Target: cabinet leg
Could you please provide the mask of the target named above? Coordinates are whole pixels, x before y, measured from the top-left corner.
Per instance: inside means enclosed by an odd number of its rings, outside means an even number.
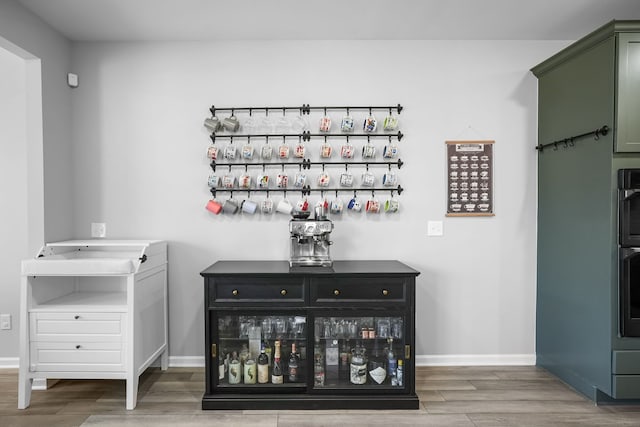
[[[137,402],[137,398],[139,377],[136,375],[134,375],[133,378],[128,378],[126,381],[126,410],[132,410],[136,408]]]
[[[18,409],[26,409],[30,404],[31,393],[32,389],[33,379],[29,378],[25,379],[22,375],[19,379],[18,402]]]
[[[169,358],[168,351],[166,348],[161,355],[160,360],[161,366],[161,370],[163,370],[163,371],[168,369],[169,362]]]

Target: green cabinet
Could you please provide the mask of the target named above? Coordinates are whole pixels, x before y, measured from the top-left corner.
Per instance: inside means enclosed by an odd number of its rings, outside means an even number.
[[[618,320],[618,280],[619,268],[617,230],[617,173],[619,168],[640,168],[640,21],[612,21],[531,69],[538,80],[538,143],[545,144],[592,131],[605,125],[612,129],[606,136],[576,140],[565,148],[562,144],[538,152],[538,214],[536,340],[537,363],[594,400],[640,398],[640,374],[633,366],[640,361],[640,338],[620,338]]]
[[[617,109],[616,126],[617,130],[616,151],[623,152],[640,152],[640,33],[620,33],[617,37],[617,65],[618,69],[617,100]]]

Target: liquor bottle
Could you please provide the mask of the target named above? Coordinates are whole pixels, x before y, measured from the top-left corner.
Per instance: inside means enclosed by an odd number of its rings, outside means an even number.
[[[225,376],[225,359],[221,351],[218,356],[219,362],[219,383],[220,383],[224,380]]]
[[[280,358],[280,341],[275,341],[275,347],[274,360],[272,372],[271,381],[274,384],[283,384],[284,380],[282,368]]]
[[[374,348],[373,353],[369,361],[369,377],[373,380],[374,384],[381,384],[385,381],[387,374],[385,367],[384,357],[381,355],[378,344],[378,340],[376,339],[374,344]]]
[[[299,360],[298,356],[296,352],[296,347],[295,343],[292,343],[291,348],[291,352],[289,358],[288,366],[288,370],[289,382],[299,382],[298,370],[299,364]]]
[[[388,338],[389,350],[387,356],[387,372],[388,376],[392,378],[392,382],[396,374],[397,364],[397,360],[393,351],[393,338]]]
[[[249,356],[249,350],[247,346],[247,344],[242,344],[242,346],[241,350],[239,354],[239,358],[242,365],[244,365]]]
[[[255,384],[257,379],[257,371],[256,362],[250,355],[247,359],[244,364],[244,373],[243,371],[244,384]]]
[[[229,384],[240,384],[242,377],[242,365],[238,357],[238,354],[235,350],[232,354],[231,359],[229,363]]]
[[[319,387],[323,387],[325,382],[324,363],[323,358],[321,353],[316,353],[314,359],[315,359],[314,364],[314,386]]]
[[[257,368],[258,374],[258,383],[264,384],[269,382],[269,359],[266,353],[264,343],[261,347],[261,352],[258,358],[258,364]]]
[[[352,358],[350,366],[350,383],[358,385],[366,384],[367,376],[367,368],[366,349],[358,342],[352,352]]]
[[[265,340],[264,344],[265,352],[267,356],[268,360],[268,365],[271,366],[272,364],[273,359],[272,355],[273,351],[272,347],[269,341]]]
[[[398,359],[398,364],[396,373],[397,381],[397,385],[401,387],[403,386],[403,361],[402,359]]]
[[[349,340],[341,340],[342,343],[340,351],[339,380],[347,380],[349,376],[350,364],[350,357],[351,349]]]

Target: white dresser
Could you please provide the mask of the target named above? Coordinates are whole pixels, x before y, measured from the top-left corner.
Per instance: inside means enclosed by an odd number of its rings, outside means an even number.
[[[164,241],[96,240],[74,240],[46,244],[35,258],[22,261],[20,323],[20,361],[18,409],[29,407],[33,379],[126,379],[126,409],[134,409],[136,405],[139,377],[149,365],[159,358],[161,369],[168,369],[167,270],[167,247]]]

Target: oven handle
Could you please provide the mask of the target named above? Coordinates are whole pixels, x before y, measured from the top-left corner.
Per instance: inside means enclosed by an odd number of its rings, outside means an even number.
[[[633,197],[639,193],[640,193],[640,190],[636,189],[625,189],[623,191],[622,190],[623,200],[627,200]]]

